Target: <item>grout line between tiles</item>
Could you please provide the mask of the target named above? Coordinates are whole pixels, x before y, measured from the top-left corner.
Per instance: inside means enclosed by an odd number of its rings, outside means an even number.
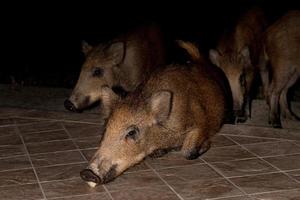
[[[73,120],[63,119],[59,119],[45,118],[33,117],[19,116],[15,116],[15,118],[27,119],[40,120],[45,120],[53,122],[62,122],[73,123],[88,124],[95,125],[99,125],[99,123],[97,122],[93,122],[79,121]],[[95,114],[93,115],[97,116],[97,114]],[[36,122],[31,122],[34,123],[38,123]],[[91,113],[89,114],[94,114],[92,113]]]
[[[223,200],[228,198],[241,197],[247,197],[251,199],[252,199],[250,196],[246,195],[236,195],[232,196],[220,197],[213,198],[209,198],[205,200],[222,200],[223,198]],[[196,197],[192,197],[194,198],[190,198],[187,200],[192,200],[198,198]]]
[[[182,198],[181,195],[177,193],[175,189],[170,185],[169,185],[167,181],[163,179],[157,171],[150,165],[146,162],[144,163],[161,179],[161,181],[163,181],[166,186],[167,184],[167,188],[168,186],[170,190],[174,192],[173,193],[181,200],[184,200],[183,196]]]
[[[249,196],[252,196],[264,194],[269,194],[283,192],[295,191],[300,190],[299,188],[296,188],[292,189],[285,189],[281,190],[269,191],[263,192],[253,193]]]
[[[74,145],[77,149],[77,151],[78,149],[81,156],[82,156],[85,161],[89,162],[83,154],[80,149],[76,142],[74,140],[69,132],[65,127],[63,123],[61,123],[62,126],[65,131],[71,140]]]
[[[262,157],[255,153],[250,150],[237,142],[233,141],[230,137],[229,139],[230,139],[237,144],[242,148],[247,151],[259,158],[261,160],[265,162],[271,166],[275,169],[282,173],[286,176],[290,178],[292,180],[297,183],[299,183],[299,181],[294,178],[284,171],[272,164],[266,160],[265,161],[264,157]],[[285,156],[287,156],[286,154]]]
[[[20,131],[20,133],[23,135],[25,135],[30,134],[28,135],[32,134],[43,133],[53,132],[65,130],[62,128],[58,128],[56,129],[47,130],[39,131],[25,132],[25,133]]]
[[[37,182],[39,186],[42,193],[44,199],[47,199],[45,193],[41,184],[35,168],[34,167],[33,163],[30,156],[29,152],[25,143],[23,137],[20,132],[17,126],[16,125],[15,130],[16,132],[19,136],[24,146],[25,151],[32,168],[37,180]]]
[[[109,196],[110,199],[113,200],[114,200],[111,194],[105,185],[104,184],[102,185],[104,189]]]
[[[202,159],[208,166],[220,175],[227,181],[230,183],[239,190],[244,194],[242,195],[247,195],[247,193],[241,188],[237,186],[237,185],[224,175],[223,174],[220,170],[214,167],[214,166],[207,162],[203,159]]]
[[[49,200],[53,200],[65,198],[70,198],[71,199],[73,197],[83,197],[87,196],[101,194],[105,192],[92,192],[94,193],[85,194],[71,195],[64,196],[58,197],[49,198]]]

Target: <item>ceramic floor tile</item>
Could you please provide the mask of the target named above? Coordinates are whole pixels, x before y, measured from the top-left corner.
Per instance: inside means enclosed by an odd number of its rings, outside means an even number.
[[[296,200],[300,199],[300,188],[299,190],[295,190],[283,191],[269,193],[263,194],[253,195],[252,197],[256,200],[289,200]]]
[[[250,144],[257,143],[272,142],[277,141],[280,139],[275,139],[263,138],[255,137],[239,136],[227,136],[236,142],[240,144]]]
[[[144,188],[129,190],[124,191],[120,191],[112,192],[111,194],[114,200],[125,200],[123,199],[137,200],[179,200],[175,193],[174,193],[166,186],[161,186],[159,187]]]
[[[94,149],[81,150],[81,151],[85,157],[88,161],[90,160],[97,150],[96,148]]]
[[[208,162],[218,162],[234,160],[249,158],[251,158],[255,157],[254,155],[239,146],[228,146],[230,147],[226,147],[212,148],[201,157],[203,159]]]
[[[0,171],[6,170],[10,170],[26,168],[30,168],[31,166],[31,165],[27,156],[23,155],[25,156],[17,156],[6,158],[4,158],[0,159]]]
[[[92,148],[96,148],[99,147],[101,138],[102,137],[98,136],[96,137],[92,137],[82,138],[78,138],[74,140],[76,144],[77,144],[80,149]]]
[[[54,198],[52,199],[61,200],[111,200],[111,199],[107,193],[103,192],[102,193],[92,194],[82,195],[74,196],[64,197],[57,199],[58,198]]]
[[[70,180],[56,181],[41,183],[47,198],[51,198],[68,196],[77,195],[89,194],[105,192],[104,188],[100,185],[94,188],[91,188],[90,186],[80,179],[74,179]]]
[[[24,118],[20,118],[16,117],[15,116],[14,121],[17,125],[28,124],[30,124],[43,121],[44,122],[47,120],[43,119],[36,119]]]
[[[0,198],[4,200],[33,200],[42,199],[43,197],[42,193],[38,184],[28,184],[26,185],[19,185],[3,187],[0,188]]]
[[[270,174],[258,175],[244,177],[234,178],[229,179],[232,181],[246,192],[249,194],[263,192],[269,192],[278,190],[282,190],[299,188],[300,184],[294,181],[287,176],[281,173],[274,173]]]
[[[15,133],[7,134],[3,133],[0,129],[1,136],[0,134],[0,146],[11,145],[21,145],[22,143],[22,141],[19,135]]]
[[[14,125],[14,120],[11,118],[0,118],[0,126]]]
[[[220,171],[223,175],[227,177],[240,176],[250,175],[257,174],[272,172],[278,171],[276,169],[271,166],[267,163],[259,159],[248,159],[246,160],[231,161],[216,163],[212,163],[213,166]]]
[[[221,176],[207,165],[205,164],[202,164],[198,165],[194,165],[184,166],[172,168],[157,170],[161,177],[169,183],[182,183],[201,179],[202,180],[221,178]]]
[[[0,172],[0,188],[1,186],[18,185],[30,183],[34,183],[37,182],[33,169],[26,169],[22,170],[17,170],[6,172],[8,171]]]
[[[64,164],[80,162],[85,162],[85,160],[81,155],[79,151],[75,150],[76,151],[70,151],[54,153],[40,154],[35,155],[31,155],[31,159],[35,167],[39,167],[51,165]]]
[[[69,179],[80,178],[80,174],[79,176],[80,171],[86,167],[88,165],[85,163],[81,164],[76,164],[66,165],[54,166],[46,167],[36,168],[36,171],[40,181],[42,182],[45,181],[49,181],[60,180]]]
[[[80,123],[64,123],[64,125],[65,127],[73,138],[88,137],[96,136],[101,137],[103,133],[103,132],[100,126],[96,125],[92,125]]]
[[[0,146],[0,158],[2,157],[6,157],[20,155],[24,155],[26,153],[24,145],[8,145],[6,146]]]
[[[150,171],[141,171],[139,172],[123,174],[119,176],[114,180],[105,185],[109,191],[124,190],[129,190],[141,187],[149,187],[161,185],[164,185],[164,183],[154,172]]]
[[[212,147],[219,147],[228,146],[237,145],[234,142],[224,136],[219,134],[219,135],[214,136],[212,139]]]
[[[173,167],[187,165],[202,163],[204,162],[200,159],[188,160],[179,152],[171,152],[159,158],[148,158],[147,157],[146,162],[154,168],[156,169],[160,169]]]
[[[31,143],[26,145],[28,150],[30,154],[41,153],[47,153],[59,151],[72,150],[76,149],[76,147],[71,140],[65,140],[61,141],[44,142],[38,143]]]
[[[297,170],[288,172],[286,173],[289,174],[289,175],[300,183],[300,170]]]
[[[218,198],[217,200],[254,200],[250,198],[251,197],[243,196],[237,196],[236,197],[232,197]],[[214,200],[216,199],[206,199],[209,200]],[[197,198],[194,199],[194,197],[193,200],[197,200]],[[192,200],[192,199],[188,199],[191,200]]]
[[[300,169],[300,154],[296,154],[298,155],[289,155],[273,157],[264,158],[264,160],[265,160],[275,166],[282,170],[289,170]]]
[[[42,142],[56,140],[61,140],[68,139],[69,137],[67,133],[63,130],[59,130],[55,131],[39,132],[30,133],[27,133],[22,135],[23,138],[25,143]]]
[[[283,135],[289,131],[286,129],[277,129],[266,127],[260,127],[244,125],[224,125],[221,130],[221,134],[237,135],[242,136],[251,136],[262,137],[273,138],[277,139],[281,137],[281,135]]]
[[[243,145],[252,152],[262,157],[267,156],[272,156],[289,154],[300,153],[300,147],[290,142],[286,141],[278,141],[280,142],[265,143],[257,144],[253,144]]]
[[[179,194],[185,199],[193,198],[201,200],[204,199],[214,198],[227,197],[233,196],[242,195],[242,193],[230,183],[223,179],[211,179],[209,180],[201,180],[184,183],[171,184],[171,185],[175,190],[178,194]]]
[[[48,131],[60,129],[62,129],[60,122],[38,122],[33,124],[27,125],[19,125],[18,127],[20,131],[22,134],[27,133],[33,132]]]

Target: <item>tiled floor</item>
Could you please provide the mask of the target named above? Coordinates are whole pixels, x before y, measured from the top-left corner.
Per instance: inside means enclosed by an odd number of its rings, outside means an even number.
[[[198,159],[194,160],[185,160],[177,151],[156,159],[147,159],[142,163],[127,171],[112,182],[95,188],[91,188],[79,178],[79,171],[84,168],[97,147],[101,136],[102,124],[98,116],[94,114],[75,114],[63,112],[48,112],[10,108],[0,108],[0,199],[8,200],[13,199],[54,199],[87,200],[101,199],[108,200],[114,199],[147,200],[151,199],[162,200],[184,199],[189,200],[215,199],[226,200],[300,200],[300,126],[292,129],[274,129],[267,127],[260,127],[252,124],[236,125],[225,125],[219,135],[215,137],[213,146],[208,152]]]

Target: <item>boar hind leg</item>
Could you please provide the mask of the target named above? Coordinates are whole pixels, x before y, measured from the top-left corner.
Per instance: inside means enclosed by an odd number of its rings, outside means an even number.
[[[287,100],[287,93],[289,88],[293,85],[294,85],[298,78],[298,77],[297,73],[294,73],[292,77],[289,80],[287,84],[283,90],[282,91],[280,95],[280,110],[282,119],[298,120],[297,119],[297,117],[291,113]]]
[[[210,142],[206,135],[201,130],[197,129],[193,129],[188,133],[185,139],[181,150],[183,153],[186,159],[190,159],[189,160],[198,158],[201,154],[205,153],[210,147]]]
[[[274,70],[273,78],[271,83],[269,92],[270,104],[270,110],[269,121],[274,128],[279,128],[283,127],[281,125],[279,109],[279,102],[280,96],[284,96],[285,94],[285,98],[281,98],[282,100],[282,104],[284,105],[286,101],[286,92],[288,91],[284,91],[290,81],[291,77],[293,77],[293,71],[282,73],[283,70],[279,70],[278,68],[274,68],[277,69],[275,72]]]

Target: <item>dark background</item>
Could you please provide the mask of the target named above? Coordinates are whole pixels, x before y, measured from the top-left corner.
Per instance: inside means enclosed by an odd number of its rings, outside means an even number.
[[[136,2],[100,1],[94,4],[80,2],[63,5],[59,4],[35,3],[15,3],[11,5],[2,5],[1,24],[1,50],[0,83],[11,83],[13,78],[19,84],[39,86],[64,87],[72,88],[77,80],[81,65],[84,59],[80,49],[81,40],[85,40],[92,44],[111,39],[117,35],[133,27],[150,22],[155,22],[162,26],[163,30],[171,41],[176,38],[196,40],[205,53],[210,47],[214,47],[216,39],[224,27],[230,26],[239,14],[253,5],[258,5],[264,8],[270,21],[274,21],[289,9],[300,9],[297,0],[260,1],[232,0],[225,1],[217,0],[189,2],[185,1],[168,2],[162,1],[142,1]]]

